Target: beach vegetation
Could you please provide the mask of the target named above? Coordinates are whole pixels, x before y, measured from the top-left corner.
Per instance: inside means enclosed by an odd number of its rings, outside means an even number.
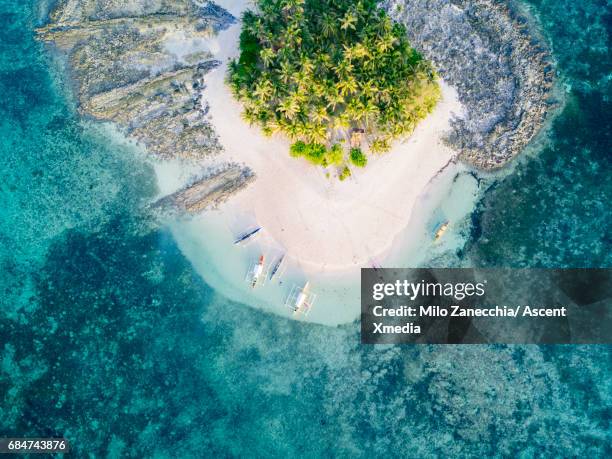
[[[351,170],[347,167],[349,166],[344,166],[344,167],[340,173],[339,176],[339,180],[342,181],[346,180],[347,178],[351,176]]]
[[[327,160],[329,165],[338,166],[342,165],[344,160],[344,152],[340,144],[335,144],[327,151]]]
[[[441,94],[433,66],[409,45],[404,26],[393,22],[374,0],[255,0],[255,10],[244,12],[240,43],[240,56],[230,63],[228,80],[234,95],[243,105],[243,117],[248,123],[259,125],[266,135],[281,133],[292,139],[291,156],[304,158],[315,164],[325,167],[343,165],[342,140],[351,138],[352,133],[359,132],[361,145],[374,154],[390,150],[393,140],[411,133],[417,123],[431,112]],[[362,149],[360,155],[349,153],[350,161],[362,168],[368,162]]]
[[[306,143],[300,140],[292,144],[290,148],[290,155],[293,157],[303,157],[311,163],[317,165],[325,167],[332,166],[341,166],[344,161],[344,153],[342,148],[339,144],[335,144],[328,148],[324,145],[316,142]]]
[[[352,148],[350,151],[350,160],[352,164],[358,167],[365,167],[367,163],[367,158],[360,148]]]

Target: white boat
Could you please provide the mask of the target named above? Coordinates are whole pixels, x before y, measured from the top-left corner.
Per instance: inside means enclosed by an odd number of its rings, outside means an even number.
[[[294,286],[291,291],[286,301],[286,306],[292,310],[295,316],[302,314],[303,316],[307,316],[311,310],[316,298],[316,295],[309,291],[310,283],[307,281],[303,287]]]
[[[250,284],[251,288],[255,288],[261,279],[265,277],[264,272],[264,259],[265,261],[264,255],[261,255],[258,263],[254,264],[249,271],[247,275],[247,281]]]

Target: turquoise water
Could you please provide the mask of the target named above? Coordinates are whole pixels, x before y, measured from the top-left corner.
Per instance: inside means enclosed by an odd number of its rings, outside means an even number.
[[[200,280],[166,231],[159,227],[143,205],[156,193],[154,172],[106,129],[80,120],[69,100],[67,85],[44,48],[33,40],[33,29],[41,20],[37,1],[0,1],[0,203],[0,436],[64,436],[71,440],[79,456],[126,457],[333,457],[414,457],[484,455],[610,457],[612,400],[610,347],[603,346],[477,346],[361,347],[357,325],[330,328],[291,322],[224,300]],[[611,120],[610,35],[612,8],[606,1],[530,1],[551,42],[569,101],[535,156],[519,165],[514,173],[492,187],[473,216],[473,232],[462,256],[476,264],[520,266],[612,266],[610,223]]]

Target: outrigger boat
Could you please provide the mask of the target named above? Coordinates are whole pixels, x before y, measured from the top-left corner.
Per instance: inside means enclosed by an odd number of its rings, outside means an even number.
[[[438,226],[434,234],[434,241],[438,241],[445,233],[448,229],[449,223],[450,222],[446,221],[444,222]]]
[[[244,242],[248,240],[254,236],[258,233],[259,233],[262,228],[263,227],[258,227],[241,235],[234,241],[234,245],[237,245]]]
[[[262,277],[264,270],[264,255],[260,255],[259,262],[254,265],[249,272],[247,276],[247,281],[251,284],[251,288],[255,288],[258,283]],[[265,278],[265,274],[263,277]]]
[[[269,278],[271,282],[272,281],[279,271],[281,267],[285,257],[284,253],[278,260],[273,267],[270,272]]]
[[[296,316],[300,314],[307,316],[313,305],[317,296],[309,291],[310,282],[307,281],[302,289],[294,285],[286,301],[286,306],[290,308]]]

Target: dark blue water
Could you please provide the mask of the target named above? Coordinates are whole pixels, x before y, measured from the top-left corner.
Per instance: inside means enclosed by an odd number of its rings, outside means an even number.
[[[0,1],[0,304],[0,436],[64,436],[71,440],[78,456],[137,457],[434,457],[500,455],[516,457],[611,457],[611,348],[602,346],[475,346],[361,347],[357,325],[331,328],[289,322],[227,301],[201,282],[169,236],[147,213],[145,205],[156,192],[153,172],[107,130],[81,121],[68,101],[64,80],[44,48],[33,39],[33,29],[41,18],[36,1]],[[612,266],[610,233],[611,159],[610,5],[603,1],[550,1],[531,1],[553,48],[569,100],[539,151],[488,192],[473,219],[475,228],[464,255],[476,264],[516,266]]]

